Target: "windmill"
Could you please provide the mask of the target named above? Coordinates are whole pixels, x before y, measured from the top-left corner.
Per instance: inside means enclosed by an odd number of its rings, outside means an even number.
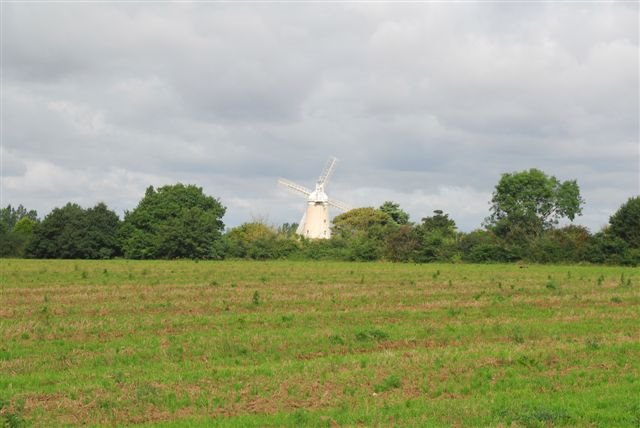
[[[326,193],[325,189],[335,169],[337,161],[336,157],[331,157],[321,174],[315,185],[315,190],[312,191],[302,186],[288,180],[280,178],[278,182],[282,185],[293,191],[304,195],[307,199],[307,207],[296,231],[297,234],[313,239],[328,239],[330,235],[329,206],[337,208],[343,211],[347,211],[350,209],[346,204],[329,198]]]

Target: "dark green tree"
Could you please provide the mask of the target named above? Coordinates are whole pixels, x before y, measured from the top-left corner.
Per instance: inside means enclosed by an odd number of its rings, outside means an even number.
[[[103,203],[98,203],[95,207],[87,209],[85,214],[86,230],[86,234],[84,238],[84,243],[82,247],[84,254],[83,258],[96,259],[107,259],[121,255],[121,250],[118,235],[121,222],[116,213],[111,210]]]
[[[402,210],[399,204],[391,201],[385,201],[379,208],[379,210],[388,214],[396,224],[400,225],[404,225],[409,223],[409,214]]]
[[[450,260],[454,254],[457,231],[455,221],[451,219],[441,210],[435,210],[433,216],[423,218],[421,224],[415,227],[419,238],[420,245],[417,257],[417,261],[426,262],[440,260]]]
[[[66,259],[79,258],[83,258],[82,245],[83,247],[83,239],[86,233],[86,220],[85,211],[78,205],[73,203],[69,203],[60,208],[54,208],[43,220],[34,231],[33,237],[27,248],[26,252],[28,256],[36,258],[61,258]]]
[[[430,217],[426,217],[422,219],[422,223],[418,226],[421,232],[426,234],[433,233],[437,233],[443,237],[447,238],[451,238],[455,237],[457,228],[454,220],[449,218],[448,214],[446,214],[441,210],[434,210],[434,215]]]
[[[609,221],[610,225],[608,233],[625,241],[632,248],[640,248],[640,196],[636,196],[631,198],[618,209],[615,214],[611,216]]]
[[[526,241],[531,238],[540,235],[544,230],[548,230],[562,218],[566,218],[572,221],[576,216],[581,215],[583,202],[578,185],[575,180],[561,182],[553,176],[549,176],[538,169],[531,169],[527,171],[503,174],[493,193],[491,203],[491,215],[486,219],[486,224],[493,229],[498,236],[509,239]]]
[[[409,224],[405,224],[389,230],[385,237],[385,258],[395,262],[406,262],[415,260],[420,246],[420,237],[417,232],[416,228]]]
[[[121,253],[117,237],[120,220],[115,213],[107,208],[105,204],[99,203],[93,208],[86,210],[76,204],[69,203],[61,208],[55,208],[44,219],[41,223],[36,225],[33,232],[33,236],[26,250],[28,256],[38,258],[93,259],[110,258]]]
[[[156,190],[151,186],[146,190],[145,195],[134,210],[126,213],[120,236],[125,257],[137,259],[170,258],[222,258],[218,245],[224,225],[222,219],[226,209],[218,200],[203,193],[202,188],[192,185],[179,184],[160,187]]]
[[[620,264],[637,264],[640,260],[640,254],[631,254],[629,244],[623,239],[611,234],[606,229],[593,235],[589,241],[588,247],[586,253],[586,260],[593,263]]]

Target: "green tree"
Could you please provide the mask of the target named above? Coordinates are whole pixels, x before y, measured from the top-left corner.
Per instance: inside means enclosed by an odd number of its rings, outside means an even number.
[[[28,210],[20,204],[17,209],[8,204],[7,208],[0,208],[0,257],[22,257],[27,246],[32,236],[34,228],[38,221],[36,210]]]
[[[296,231],[299,225],[298,223],[283,223],[278,229],[278,234],[284,236],[288,238],[294,238],[296,235]]]
[[[34,231],[38,224],[38,221],[33,219],[31,216],[24,216],[18,220],[10,234],[9,238],[13,243],[11,254],[12,256],[23,257],[26,249],[32,239]]]
[[[611,216],[609,221],[610,225],[608,232],[612,235],[624,240],[631,248],[640,248],[640,196],[636,196],[631,198],[618,209],[615,214]]]
[[[0,208],[0,224],[5,225],[7,230],[11,231],[19,220],[23,218],[28,218],[34,222],[38,222],[37,216],[37,212],[34,210],[28,210],[20,204],[16,209],[10,205],[5,208]]]
[[[30,235],[33,233],[34,229],[38,223],[38,222],[30,217],[25,216],[18,220],[13,229],[13,232],[25,235]]]
[[[384,239],[387,233],[394,227],[398,227],[389,214],[372,207],[365,207],[353,209],[337,216],[333,220],[333,235],[332,240],[342,240],[346,241],[348,259],[355,260],[376,260],[383,256],[385,248],[384,243]]]
[[[120,236],[125,257],[137,259],[164,258],[218,258],[222,256],[219,252],[219,243],[224,226],[222,219],[226,209],[218,200],[204,194],[202,188],[192,185],[177,184],[160,187],[156,190],[151,186],[146,190],[145,195],[134,210],[126,213]]]
[[[242,258],[255,258],[262,259],[269,258],[265,251],[265,243],[276,239],[276,233],[273,229],[262,222],[257,221],[243,224],[230,230],[225,236],[225,255],[229,257]]]
[[[396,224],[400,225],[404,225],[409,223],[409,214],[404,211],[400,208],[399,204],[391,201],[385,201],[378,209],[383,212],[388,214]]]
[[[346,238],[359,234],[374,235],[380,236],[384,228],[394,222],[389,214],[371,207],[362,207],[353,209],[337,216],[333,220],[333,233]]]
[[[581,214],[584,201],[580,195],[579,187],[575,180],[561,182],[553,176],[549,176],[537,169],[531,169],[527,171],[503,174],[493,193],[491,203],[491,214],[486,221],[487,225],[493,229],[498,236],[514,240],[521,239],[525,241],[541,234],[544,230],[548,230],[562,218],[567,218],[572,221],[576,216]]]

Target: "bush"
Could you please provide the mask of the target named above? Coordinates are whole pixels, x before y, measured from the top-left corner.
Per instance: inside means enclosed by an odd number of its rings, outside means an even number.
[[[362,235],[351,238],[348,242],[348,258],[352,261],[372,261],[382,258],[383,252],[383,247],[379,241]]]
[[[587,229],[581,226],[576,226],[572,225],[563,228],[550,230],[545,232],[531,243],[526,259],[535,262],[542,263],[579,262],[585,260],[589,242],[591,237]]]
[[[625,254],[629,248],[627,243],[623,239],[609,234],[605,231],[594,234],[588,242],[586,249],[585,259],[590,262],[595,263],[621,264],[625,258]]]
[[[250,223],[245,223],[231,230],[224,236],[223,243],[225,253],[228,257],[243,258],[248,258],[256,260],[262,260],[286,258],[299,251],[298,239],[294,236],[284,233],[279,233],[273,228],[261,222],[252,222]]]
[[[462,254],[462,260],[475,263],[506,262],[514,261],[519,259],[519,255],[513,250],[508,248],[504,242],[499,239],[492,231],[477,230],[463,236],[460,241],[458,247]]]
[[[300,239],[301,246],[300,251],[292,254],[294,258],[308,260],[349,260],[349,250],[347,247],[347,241],[335,236],[327,240],[316,240]]]

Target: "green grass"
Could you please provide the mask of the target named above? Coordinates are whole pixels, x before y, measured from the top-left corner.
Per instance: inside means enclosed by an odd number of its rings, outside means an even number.
[[[452,426],[638,426],[640,422],[640,270],[623,267],[411,264],[306,262],[73,261],[0,260],[0,422],[6,426],[25,426],[154,424],[164,426]]]

